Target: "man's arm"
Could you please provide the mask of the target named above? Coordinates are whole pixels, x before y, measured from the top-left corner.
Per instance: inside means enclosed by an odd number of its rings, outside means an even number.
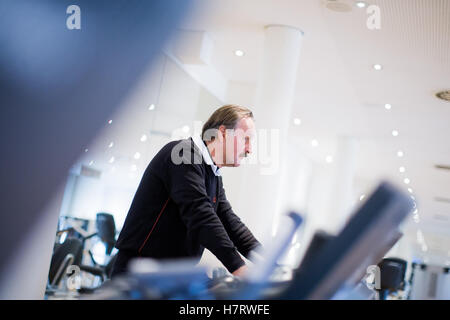
[[[169,167],[167,185],[171,199],[175,202],[179,209],[181,217],[187,228],[189,233],[193,235],[200,244],[212,252],[232,274],[235,271],[246,264],[240,256],[234,244],[230,239],[222,223],[216,214],[207,194],[204,179],[205,174],[203,166],[196,164],[183,164],[176,165],[170,162]]]
[[[225,191],[223,187],[222,179],[220,176],[219,181],[219,196],[218,215],[222,222],[230,238],[239,250],[246,258],[250,259],[250,252],[256,248],[261,245],[244,223],[240,219],[233,211],[231,206],[225,195]]]

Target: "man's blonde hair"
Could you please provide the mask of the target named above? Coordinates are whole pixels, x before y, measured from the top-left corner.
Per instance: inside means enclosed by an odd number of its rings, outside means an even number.
[[[205,136],[205,131],[212,129],[218,129],[222,124],[228,129],[234,129],[240,119],[249,117],[253,119],[253,114],[251,110],[243,106],[235,105],[229,104],[231,105],[225,105],[217,109],[210,117],[203,126],[202,131],[202,138],[205,140],[209,140],[211,139]]]

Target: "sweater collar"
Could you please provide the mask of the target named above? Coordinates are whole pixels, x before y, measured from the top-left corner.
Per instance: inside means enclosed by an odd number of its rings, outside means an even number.
[[[206,164],[208,164],[211,168],[213,172],[216,176],[221,176],[220,168],[216,166],[212,158],[206,145],[199,135],[195,135],[191,137],[197,147],[201,152],[203,158]]]

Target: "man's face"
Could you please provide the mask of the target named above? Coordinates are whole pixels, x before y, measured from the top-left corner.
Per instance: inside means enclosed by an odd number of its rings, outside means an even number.
[[[242,159],[252,152],[252,143],[255,136],[255,126],[254,122],[252,118],[247,117],[239,120],[234,130],[225,130],[223,150],[224,154],[224,166],[234,167],[238,167],[240,164]]]

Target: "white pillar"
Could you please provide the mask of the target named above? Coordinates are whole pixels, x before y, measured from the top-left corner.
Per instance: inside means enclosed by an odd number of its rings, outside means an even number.
[[[328,205],[329,215],[330,229],[337,232],[344,226],[350,217],[352,205],[355,196],[354,193],[353,183],[355,175],[357,162],[357,142],[355,138],[349,137],[338,137],[336,152],[334,164],[335,163],[334,181],[329,206]]]
[[[293,27],[280,25],[270,25],[265,27],[265,34],[264,53],[261,71],[261,75],[256,95],[256,104],[253,109],[258,136],[258,143],[254,151],[258,161],[258,166],[251,165],[247,167],[245,192],[253,199],[246,207],[252,214],[252,229],[256,235],[266,235],[271,225],[275,229],[281,205],[280,200],[283,171],[283,160],[286,156],[288,133],[288,128],[291,117],[292,102],[294,94],[303,31]],[[269,141],[263,141],[259,130],[265,130]],[[278,136],[274,135],[275,141],[271,141],[271,130],[277,130]],[[262,158],[262,152],[268,148],[268,157]],[[270,161],[262,165],[261,161]]]

